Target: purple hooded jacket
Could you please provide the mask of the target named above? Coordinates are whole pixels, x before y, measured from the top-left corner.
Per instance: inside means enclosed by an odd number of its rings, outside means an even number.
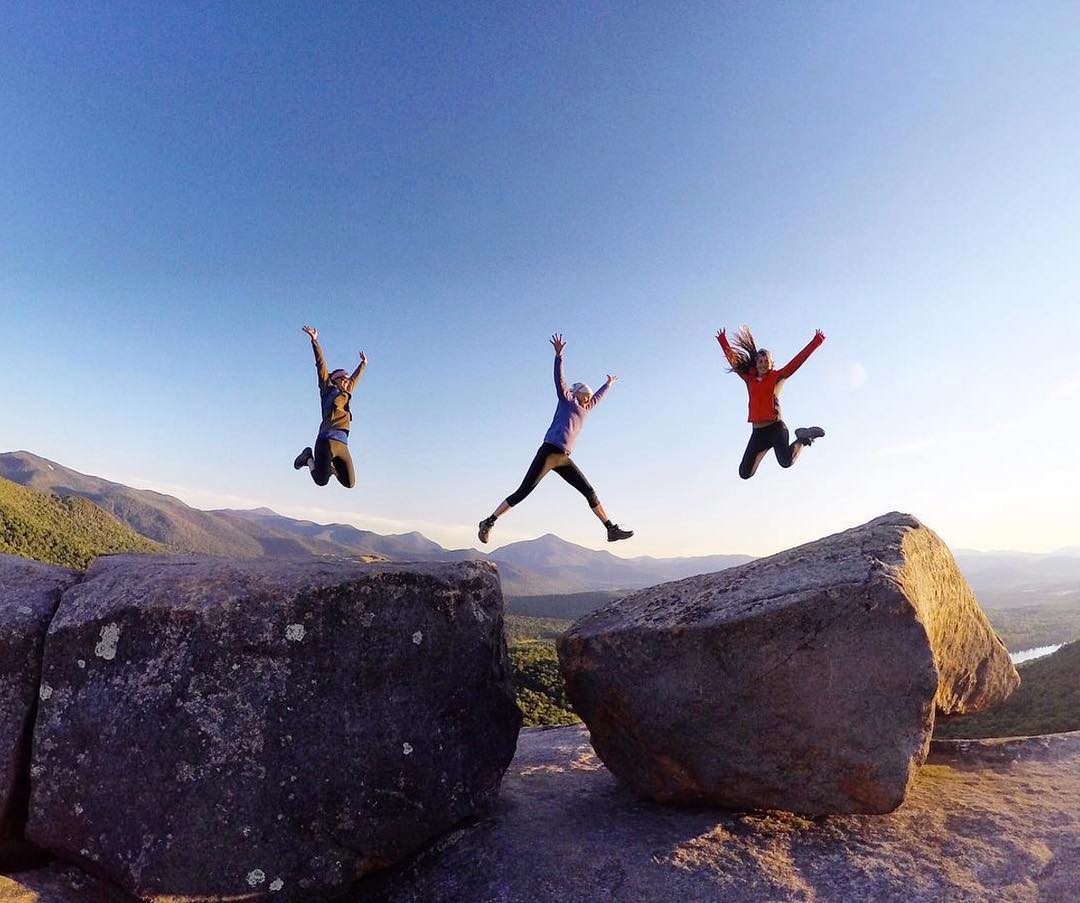
[[[586,405],[581,405],[566,385],[563,375],[563,359],[561,354],[556,354],[554,364],[554,379],[558,402],[557,408],[550,427],[543,440],[561,449],[569,455],[583,426],[586,416],[606,394],[608,387],[607,382],[592,396]]]

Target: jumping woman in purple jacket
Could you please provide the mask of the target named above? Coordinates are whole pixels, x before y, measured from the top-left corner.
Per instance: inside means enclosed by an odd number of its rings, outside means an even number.
[[[605,395],[617,377],[608,374],[606,383],[594,395],[587,385],[578,382],[568,389],[563,376],[563,351],[565,344],[561,334],[555,334],[550,340],[555,349],[554,378],[558,404],[552,423],[519,488],[502,502],[492,515],[479,523],[478,536],[481,542],[487,543],[496,520],[528,496],[548,471],[554,471],[584,496],[593,512],[606,527],[608,542],[630,538],[634,532],[622,529],[608,518],[595,491],[582,472],[570,459],[572,448],[583,426],[586,417]]]

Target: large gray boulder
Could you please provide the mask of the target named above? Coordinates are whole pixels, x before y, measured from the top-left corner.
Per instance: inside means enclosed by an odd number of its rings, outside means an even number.
[[[495,567],[483,562],[412,565],[254,561],[117,556],[99,560],[63,599],[48,635],[34,743],[32,800],[28,834],[38,845],[111,879],[140,898],[184,897],[315,900],[334,895],[368,872],[392,864],[459,821],[488,810],[514,752],[521,718],[512,691],[503,627],[502,600]]]
[[[77,572],[10,555],[0,555],[0,865],[20,861],[30,852],[23,840],[29,785],[29,765],[32,728],[38,699],[42,657],[46,633],[63,591],[79,578]]]
[[[557,643],[569,699],[590,730],[593,746],[608,768],[640,795],[665,802],[700,801],[736,808],[774,808],[809,814],[890,812],[902,802],[916,769],[925,759],[937,706],[944,712],[977,712],[1006,697],[1019,683],[1018,675],[942,541],[910,515],[893,513],[851,530],[746,565],[637,592],[581,619]]]

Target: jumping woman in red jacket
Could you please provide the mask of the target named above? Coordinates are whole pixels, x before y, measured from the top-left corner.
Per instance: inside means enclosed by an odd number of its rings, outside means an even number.
[[[753,428],[747,447],[739,467],[739,475],[743,480],[752,477],[761,461],[769,449],[773,449],[780,465],[785,468],[790,467],[798,457],[802,449],[825,435],[825,431],[818,426],[795,429],[796,442],[789,444],[789,431],[781,417],[779,394],[786,379],[790,377],[826,339],[822,330],[816,330],[814,338],[786,366],[774,370],[772,354],[764,348],[758,348],[748,327],[744,325],[735,335],[734,348],[728,341],[725,328],[715,335],[730,365],[730,372],[736,373],[746,384],[749,396],[749,420]]]

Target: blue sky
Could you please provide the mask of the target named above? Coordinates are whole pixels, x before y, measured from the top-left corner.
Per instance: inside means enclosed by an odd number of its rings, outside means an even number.
[[[591,418],[574,454],[614,518],[639,532],[618,554],[768,553],[898,508],[918,515],[957,547],[1045,550],[1077,544],[1080,287],[1080,8],[1067,4],[513,4],[169,5],[79,3],[9,7],[0,37],[0,284],[5,382],[0,447],[29,449],[79,469],[173,492],[201,507],[268,505],[289,514],[389,531],[419,529],[450,547],[475,544],[475,522],[517,485],[554,411],[548,334],[567,335],[567,376],[598,386],[609,371],[622,378]],[[748,433],[744,387],[724,370],[713,332],[747,322],[780,360],[794,354],[820,326],[830,338],[782,394],[788,425],[822,424],[829,434],[787,472],[770,461],[746,484],[735,473]],[[290,467],[317,427],[319,410],[303,323],[317,325],[332,365],[351,367],[363,347],[371,362],[353,405],[357,489],[317,488]],[[553,476],[496,527],[496,543],[553,532],[595,548],[607,545],[582,500]]]

